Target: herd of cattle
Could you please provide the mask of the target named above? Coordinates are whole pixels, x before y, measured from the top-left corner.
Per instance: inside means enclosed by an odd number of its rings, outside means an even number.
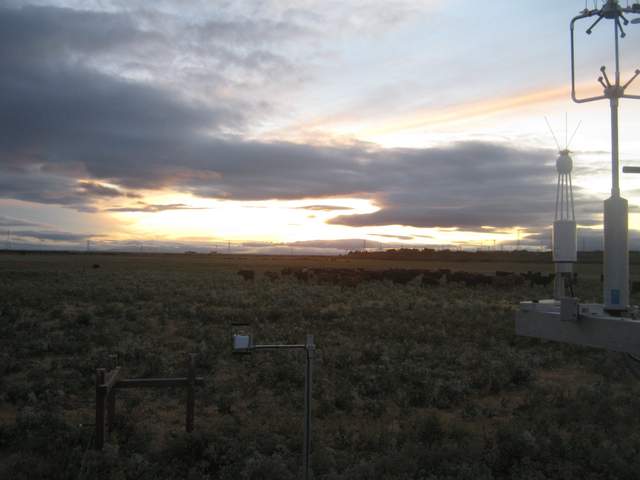
[[[518,273],[501,271],[497,271],[493,274],[489,274],[461,271],[452,271],[448,269],[431,270],[417,269],[398,269],[376,270],[329,268],[294,268],[286,267],[279,272],[273,271],[264,271],[264,277],[272,281],[276,281],[284,278],[293,278],[306,283],[311,282],[336,285],[347,287],[354,287],[364,282],[386,281],[403,285],[415,280],[425,287],[443,285],[450,283],[459,283],[471,287],[482,285],[489,285],[497,287],[513,287],[523,285],[527,283],[531,286],[547,286],[553,282],[554,274],[544,274],[537,272]],[[254,270],[240,270],[236,272],[246,281],[252,281],[257,277]]]

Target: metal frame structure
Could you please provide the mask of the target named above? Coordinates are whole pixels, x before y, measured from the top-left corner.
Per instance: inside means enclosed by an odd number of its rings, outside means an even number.
[[[112,356],[113,369],[108,371],[104,368],[97,368],[96,373],[95,439],[95,450],[102,450],[105,442],[105,437],[113,431],[116,412],[116,393],[117,389],[141,388],[160,388],[181,387],[186,389],[185,431],[189,433],[193,431],[194,425],[195,395],[195,386],[204,385],[204,379],[195,375],[195,354],[189,354],[187,363],[188,372],[186,377],[163,378],[137,378],[129,379],[121,378],[124,370],[117,363],[117,356]]]
[[[558,157],[556,161],[557,177],[555,208],[555,215],[553,224],[552,247],[552,258],[555,265],[554,292],[553,298],[557,300],[567,296],[567,290],[573,293],[573,266],[577,260],[577,225],[575,219],[575,214],[571,175],[573,164],[569,147],[571,141],[579,129],[581,122],[579,122],[569,141],[568,134],[568,119],[565,115],[565,143],[564,148],[561,147],[549,122],[545,116],[545,120],[558,149]]]
[[[233,334],[233,352],[237,354],[248,354],[254,351],[291,349],[296,350],[305,350],[305,368],[304,401],[304,429],[303,452],[303,476],[304,480],[309,480],[311,468],[310,462],[311,442],[311,420],[312,378],[313,363],[316,348],[313,335],[307,335],[305,344],[254,344],[251,334]]]
[[[629,274],[628,259],[628,207],[626,199],[620,197],[619,176],[619,153],[618,116],[619,100],[623,98],[640,99],[640,96],[627,94],[626,89],[640,74],[640,69],[636,69],[634,75],[625,83],[621,84],[619,40],[627,35],[622,27],[630,23],[625,14],[640,14],[640,3],[636,3],[631,7],[621,7],[618,0],[609,0],[599,9],[589,10],[585,9],[581,14],[573,18],[570,23],[571,43],[571,93],[573,101],[577,103],[584,103],[602,100],[609,100],[611,115],[611,144],[612,180],[611,197],[605,201],[604,218],[604,270],[605,274],[603,303],[608,312],[622,312],[627,310]],[[603,95],[583,98],[578,98],[575,85],[575,22],[591,17],[598,17],[585,32],[590,35],[595,27],[604,19],[613,20],[614,32],[614,57],[615,69],[613,83],[608,77],[605,66],[600,67],[601,76],[597,79],[603,88]]]
[[[571,95],[574,102],[583,103],[609,99],[611,114],[611,144],[612,180],[611,197],[604,201],[604,279],[603,304],[579,304],[577,299],[569,297],[553,300],[522,302],[516,317],[516,334],[607,349],[636,355],[640,354],[640,311],[629,307],[628,295],[629,287],[628,245],[628,208],[626,199],[620,197],[619,178],[618,106],[621,98],[640,99],[639,95],[626,94],[627,87],[640,75],[640,69],[636,69],[631,78],[625,83],[621,83],[619,41],[626,36],[623,26],[633,23],[640,23],[640,16],[630,22],[625,16],[631,14],[640,15],[640,3],[636,2],[630,7],[622,7],[617,0],[607,0],[601,8],[583,11],[570,21],[571,49]],[[614,21],[614,55],[615,69],[613,82],[608,78],[605,65],[600,68],[601,76],[597,79],[603,88],[603,95],[581,98],[576,94],[575,79],[575,26],[578,21],[593,17],[597,17],[585,32],[590,35],[595,27],[604,19]],[[622,171],[634,173],[640,169],[627,167]]]

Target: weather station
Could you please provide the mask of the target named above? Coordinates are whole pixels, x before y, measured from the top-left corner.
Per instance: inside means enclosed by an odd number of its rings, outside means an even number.
[[[311,460],[311,424],[312,376],[313,364],[316,351],[316,347],[314,339],[314,335],[307,335],[305,343],[297,344],[254,344],[253,337],[247,330],[248,324],[233,324],[234,332],[232,336],[233,354],[244,355],[259,351],[290,350],[305,350],[304,410],[303,439],[302,456],[303,454],[303,479],[308,480],[312,477]]]
[[[601,8],[586,9],[570,21],[571,47],[571,94],[574,102],[581,103],[609,100],[611,115],[611,145],[612,179],[611,196],[604,201],[603,304],[581,304],[572,292],[570,275],[573,264],[577,261],[576,227],[570,176],[572,164],[568,149],[561,151],[557,161],[558,181],[556,200],[556,215],[553,227],[553,258],[556,268],[554,299],[522,302],[516,315],[515,331],[519,335],[595,347],[636,355],[640,355],[640,310],[629,305],[628,203],[620,194],[619,177],[618,107],[620,98],[640,99],[640,96],[626,93],[628,87],[640,74],[640,68],[623,84],[621,80],[619,43],[627,36],[623,26],[640,23],[640,2],[623,8],[617,0],[607,0]],[[611,20],[613,24],[615,73],[611,80],[607,74],[605,65],[600,68],[601,76],[597,79],[603,88],[603,94],[595,97],[579,98],[576,93],[575,54],[574,29],[578,21],[595,18],[585,33],[589,35],[602,20]],[[633,167],[625,167],[624,172],[637,173],[640,169]],[[631,21],[626,17],[632,15],[639,15]]]

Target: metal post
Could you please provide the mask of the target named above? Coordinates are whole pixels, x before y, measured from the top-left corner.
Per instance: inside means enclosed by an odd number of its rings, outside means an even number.
[[[194,393],[195,385],[195,354],[190,354],[188,362],[187,400],[186,411],[186,431],[190,433],[193,431],[194,421],[194,417],[195,397]]]
[[[116,407],[116,388],[111,388],[107,394],[107,411],[106,416],[107,432],[110,436],[114,428],[115,417]],[[118,358],[116,354],[114,354],[109,356],[111,365],[111,374],[117,375],[118,364]]]
[[[314,335],[307,335],[305,344],[254,344],[250,335],[242,334],[233,334],[234,353],[249,353],[255,351],[274,350],[293,349],[305,351],[305,374],[304,395],[303,456],[303,476],[304,480],[310,480],[311,468],[310,456],[311,450],[311,413],[312,391],[312,378],[313,362],[315,355]]]
[[[304,404],[304,433],[303,456],[303,460],[304,480],[309,480],[310,469],[311,431],[311,412],[312,390],[312,369],[315,350],[314,339],[314,335],[307,335],[305,347],[306,359],[305,381]]]
[[[95,442],[95,448],[98,450],[102,450],[104,444],[105,434],[105,389],[104,385],[105,379],[105,368],[100,368],[96,370],[96,401],[95,424],[95,431],[96,435]]]
[[[612,156],[612,188],[611,193],[612,197],[620,197],[619,176],[619,146],[618,123],[618,110],[619,102],[618,97],[611,97],[610,101],[611,119],[611,134]]]
[[[111,434],[114,428],[115,415],[116,407],[116,389],[111,389],[107,396],[107,413],[106,417],[107,429],[108,434]]]

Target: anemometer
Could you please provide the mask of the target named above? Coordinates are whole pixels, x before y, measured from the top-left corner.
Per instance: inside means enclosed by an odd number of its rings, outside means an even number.
[[[516,334],[597,347],[633,354],[640,354],[640,312],[629,306],[628,201],[620,196],[619,171],[618,107],[621,98],[640,99],[639,95],[627,94],[627,88],[640,74],[639,68],[624,83],[621,78],[619,43],[627,34],[625,30],[626,25],[640,23],[640,1],[622,8],[618,0],[606,0],[601,7],[590,10],[586,8],[570,21],[571,55],[571,96],[574,102],[581,103],[609,100],[611,115],[611,143],[612,181],[611,196],[604,201],[604,219],[603,304],[579,304],[577,298],[566,296],[563,282],[556,279],[553,300],[522,302],[516,317]],[[589,36],[602,20],[611,20],[613,24],[614,42],[614,70],[612,79],[607,73],[606,67],[602,66],[597,80],[604,90],[601,95],[590,97],[579,97],[576,91],[575,70],[575,28],[579,21],[596,18],[584,32]],[[557,160],[558,180],[554,226],[553,257],[556,267],[556,277],[566,277],[576,256],[575,221],[570,173],[572,164],[567,145]],[[625,168],[625,172],[640,172],[639,168]]]

